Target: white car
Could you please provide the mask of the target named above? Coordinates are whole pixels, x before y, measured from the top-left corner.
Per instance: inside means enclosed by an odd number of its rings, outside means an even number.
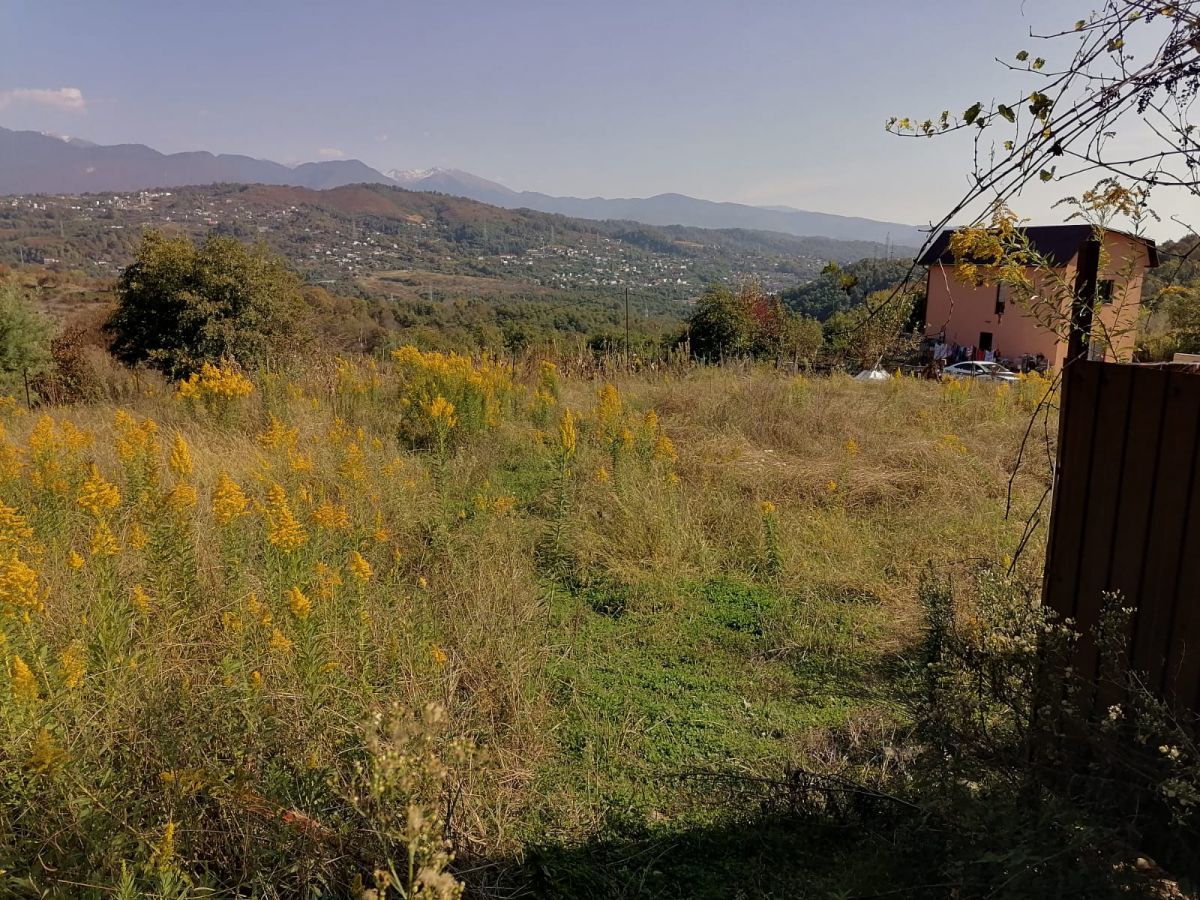
[[[952,378],[968,378],[1000,382],[1015,382],[1020,380],[1019,376],[997,363],[991,362],[968,361],[958,363],[948,366],[943,370],[942,375]]]

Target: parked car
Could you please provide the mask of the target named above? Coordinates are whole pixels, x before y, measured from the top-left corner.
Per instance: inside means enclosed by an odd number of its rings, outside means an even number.
[[[998,363],[992,362],[967,361],[954,364],[946,367],[942,373],[945,377],[957,378],[969,378],[1000,382],[1015,382],[1019,380],[1019,376]]]

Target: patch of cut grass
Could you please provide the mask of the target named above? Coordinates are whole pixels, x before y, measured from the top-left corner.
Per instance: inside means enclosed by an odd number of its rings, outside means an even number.
[[[711,821],[715,811],[698,803],[682,782],[697,772],[776,775],[789,764],[802,764],[804,737],[813,729],[836,729],[858,712],[883,702],[889,687],[873,678],[877,629],[863,623],[883,616],[885,611],[817,593],[785,594],[769,586],[725,578],[683,583],[650,598],[628,588],[623,600],[612,583],[605,583],[601,595],[607,608],[621,607],[620,617],[599,610],[595,584],[573,593],[557,589],[552,595],[551,612],[563,641],[553,673],[558,685],[556,704],[561,713],[557,729],[558,750],[541,776],[546,798],[539,831],[565,835],[578,825],[636,821],[659,828],[684,828]]]

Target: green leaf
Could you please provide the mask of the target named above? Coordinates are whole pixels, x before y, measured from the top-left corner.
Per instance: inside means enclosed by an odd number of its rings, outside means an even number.
[[[1044,182],[1048,182],[1054,178],[1054,170],[1053,166],[1050,170],[1042,169],[1039,174],[1039,178]]]
[[[1015,122],[1015,114],[1012,108],[1003,104],[999,104],[996,111],[1004,118],[1011,123],[1011,122]]]
[[[1036,71],[1042,69],[1044,66],[1046,61],[1043,58],[1039,57],[1033,61],[1031,68]]]
[[[1016,60],[1023,62],[1027,60],[1029,55],[1028,51],[1022,50],[1016,54]]]
[[[975,122],[981,112],[982,106],[980,102],[976,102],[964,112],[963,117],[964,122],[969,125]]]

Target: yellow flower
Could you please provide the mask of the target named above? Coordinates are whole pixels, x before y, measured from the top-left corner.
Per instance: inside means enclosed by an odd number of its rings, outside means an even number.
[[[114,418],[114,425],[117,432],[116,445],[118,453],[122,461],[128,463],[140,460],[143,466],[149,468],[158,451],[157,424],[149,417],[139,424],[135,418],[124,410],[118,410]]]
[[[333,504],[325,501],[312,511],[312,518],[320,526],[329,530],[348,530],[352,523],[348,512],[344,506]]]
[[[428,589],[429,585],[428,579],[424,576],[419,576],[417,580],[418,586],[422,589]]]
[[[99,519],[94,529],[89,548],[90,556],[116,556],[120,551],[120,546],[106,521]]]
[[[844,449],[848,456],[853,457],[857,456],[860,451],[859,445],[855,439],[851,438],[846,441],[844,445]]]
[[[0,557],[0,614],[7,616],[26,615],[42,611],[44,604],[44,592],[40,586],[37,572],[23,561],[14,555]]]
[[[156,871],[163,871],[171,867],[175,854],[175,824],[173,820],[168,820],[161,838],[152,851],[150,863]]]
[[[55,432],[55,423],[53,418],[48,415],[42,414],[38,419],[27,440],[29,448],[36,453],[44,453],[54,450],[58,444]]]
[[[375,517],[373,539],[379,543],[384,543],[390,539],[390,533],[385,526],[384,528],[382,514],[377,510]]]
[[[127,544],[131,549],[140,550],[146,547],[149,541],[149,537],[140,523],[135,520],[130,526],[127,538]]]
[[[199,373],[194,373],[177,387],[177,395],[180,399],[191,400],[198,400],[206,404],[232,400],[248,396],[254,389],[252,382],[231,366],[225,365],[219,367],[205,362]]]
[[[226,525],[245,514],[248,506],[248,499],[238,484],[226,472],[220,472],[211,497],[213,515],[219,524]]]
[[[673,442],[664,434],[660,434],[655,444],[653,456],[657,459],[669,462],[673,462],[678,457]]]
[[[831,494],[837,491],[839,486],[837,480],[830,480],[827,484],[827,491]]]
[[[168,460],[169,469],[180,479],[186,478],[192,474],[194,468],[190,448],[181,432],[177,431],[174,438]]]
[[[153,600],[146,590],[140,585],[135,585],[132,589],[130,599],[131,604],[140,612],[144,614],[148,614],[151,608]]]
[[[307,596],[301,591],[299,587],[294,586],[286,592],[287,602],[292,613],[299,621],[304,621],[308,619],[311,612],[311,602]]]
[[[268,491],[267,501],[268,542],[287,553],[304,546],[308,540],[307,532],[294,515],[289,504],[286,492],[282,486],[276,483]]]
[[[290,653],[293,648],[293,644],[278,628],[274,628],[270,639],[268,645],[271,650],[278,652],[282,654]]]
[[[426,406],[426,411],[437,429],[448,431],[454,428],[457,421],[454,416],[455,405],[439,394],[433,401]]]
[[[90,468],[89,476],[82,486],[76,501],[77,505],[84,509],[95,517],[99,518],[120,505],[121,497],[116,486],[104,479],[94,463]]]
[[[58,743],[49,729],[42,727],[37,733],[32,743],[28,760],[28,768],[38,774],[45,774],[57,768],[65,761],[67,754],[66,750]]]
[[[256,594],[252,593],[246,599],[246,608],[249,614],[257,620],[265,627],[270,625],[272,620],[272,615],[270,611],[259,599]]]
[[[79,553],[74,550],[70,550],[68,557],[68,565],[73,569],[78,570],[83,568],[85,564],[85,560]]]
[[[299,473],[308,473],[314,471],[315,467],[313,458],[311,454],[306,454],[289,447],[287,450],[287,458],[289,469],[294,472]]]
[[[599,389],[595,413],[596,419],[602,430],[607,431],[617,423],[621,417],[623,412],[622,403],[618,390],[614,384],[606,383]]]
[[[251,684],[255,689],[262,689],[264,680],[262,673],[258,670],[252,671],[250,676]]]
[[[368,561],[356,550],[350,553],[348,563],[348,567],[350,572],[354,578],[363,583],[369,582],[373,575],[373,571]]]
[[[289,428],[272,414],[269,418],[269,426],[255,438],[259,445],[265,449],[277,449],[282,446],[293,447],[298,439],[298,428]]]
[[[437,665],[444,665],[448,660],[448,655],[442,648],[435,644],[431,645],[430,652],[432,658]]]
[[[502,495],[493,499],[492,504],[493,512],[498,515],[504,515],[511,511],[515,506],[517,501],[517,497],[510,495]]]
[[[168,492],[164,499],[167,506],[176,513],[183,514],[196,505],[198,498],[196,489],[188,482],[180,481]]]
[[[598,483],[603,484],[609,482],[611,477],[609,472],[603,465],[597,468],[594,474],[594,480]]]
[[[22,451],[8,441],[7,436],[2,426],[0,426],[0,480],[8,481],[16,478],[21,474],[24,464],[22,460]]]
[[[315,574],[318,582],[319,596],[325,599],[332,599],[335,588],[341,586],[343,582],[339,574],[326,564],[318,562],[315,567]]]
[[[559,447],[564,459],[568,459],[575,454],[577,446],[577,432],[574,413],[569,409],[565,409],[558,427],[559,439]]]
[[[342,477],[354,483],[362,482],[366,476],[366,471],[364,465],[364,456],[360,446],[354,442],[346,444],[343,454],[343,459],[339,467],[338,472]]]
[[[768,500],[765,500],[761,502],[760,506],[762,514],[766,517],[773,516],[776,512],[776,505],[772,502]]]
[[[86,673],[86,651],[81,642],[76,641],[59,653],[59,671],[63,684],[68,688],[75,688],[81,683]]]
[[[19,655],[14,655],[10,663],[10,669],[11,687],[13,695],[17,700],[27,702],[36,702],[39,696],[39,689],[36,677],[30,668]]]
[[[24,515],[0,501],[0,549],[15,548],[23,547],[33,536],[33,531]]]

